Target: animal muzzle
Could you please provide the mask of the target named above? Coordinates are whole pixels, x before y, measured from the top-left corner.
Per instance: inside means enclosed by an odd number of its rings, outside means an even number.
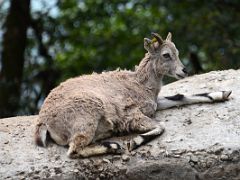
[[[182,68],[176,72],[176,78],[178,79],[182,79],[188,76],[188,73],[186,68],[184,67]]]

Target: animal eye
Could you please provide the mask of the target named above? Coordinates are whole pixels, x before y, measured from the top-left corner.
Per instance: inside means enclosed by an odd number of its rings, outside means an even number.
[[[166,58],[170,58],[170,54],[168,53],[166,53],[162,55],[164,56],[162,57]]]

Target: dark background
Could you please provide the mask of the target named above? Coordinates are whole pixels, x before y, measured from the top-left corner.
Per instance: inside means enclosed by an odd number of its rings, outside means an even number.
[[[237,70],[240,66],[239,56],[240,52],[240,4],[238,0],[186,0],[182,1],[178,0],[129,0],[48,0],[6,0],[0,2],[0,117],[5,117],[26,114],[37,114],[44,99],[51,89],[67,78],[77,76],[82,74],[114,69],[118,67],[122,68],[133,69],[139,62],[144,55],[143,42],[144,37],[150,38],[150,32],[157,32],[165,38],[169,31],[173,33],[173,40],[180,52],[180,57],[192,75],[215,70],[219,70],[233,68]],[[165,83],[172,81],[165,79]]]

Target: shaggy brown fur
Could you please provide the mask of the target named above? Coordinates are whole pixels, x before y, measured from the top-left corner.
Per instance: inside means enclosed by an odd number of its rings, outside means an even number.
[[[103,144],[95,145],[94,142],[110,137],[117,133],[141,132],[146,134],[141,134],[129,143],[130,150],[134,149],[150,140],[148,137],[155,137],[163,132],[163,128],[152,120],[155,114],[157,107],[157,97],[161,87],[161,83],[163,75],[173,76],[177,78],[182,78],[186,76],[183,66],[178,57],[178,52],[174,44],[171,40],[170,32],[167,39],[163,41],[161,37],[153,32],[154,40],[144,38],[144,47],[148,52],[138,66],[135,71],[127,71],[119,70],[97,74],[86,75],[70,79],[62,83],[52,91],[46,99],[40,111],[38,123],[36,126],[35,138],[38,145],[46,146],[46,135],[48,131],[52,139],[59,145],[70,145],[68,155],[71,157],[84,157],[111,152],[112,153],[119,153],[119,145],[116,143]]]

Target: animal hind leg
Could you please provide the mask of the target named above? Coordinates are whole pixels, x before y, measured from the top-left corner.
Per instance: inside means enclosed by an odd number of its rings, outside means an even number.
[[[117,142],[110,142],[106,141],[98,144],[93,144],[80,149],[78,149],[74,151],[70,150],[72,145],[70,145],[68,153],[68,156],[71,158],[83,158],[87,157],[100,155],[107,154],[121,154],[125,151],[124,150]]]
[[[93,117],[91,117],[92,121],[85,124],[85,128],[81,127],[83,125],[75,126],[74,130],[75,134],[71,139],[69,144],[69,148],[67,154],[70,158],[88,157],[93,156],[109,153],[118,154],[122,152],[122,149],[120,145],[116,142],[103,142],[98,144],[94,144],[92,143],[96,141],[95,137],[98,126],[98,124],[96,120],[95,122]],[[110,136],[109,133],[106,137]]]
[[[229,97],[231,93],[231,91],[216,91],[218,92],[204,93],[200,94],[196,94],[188,96],[182,94],[178,94],[173,96],[162,97],[158,98],[157,103],[157,110],[162,110],[185,105],[201,103],[208,103],[219,102],[228,100]]]

